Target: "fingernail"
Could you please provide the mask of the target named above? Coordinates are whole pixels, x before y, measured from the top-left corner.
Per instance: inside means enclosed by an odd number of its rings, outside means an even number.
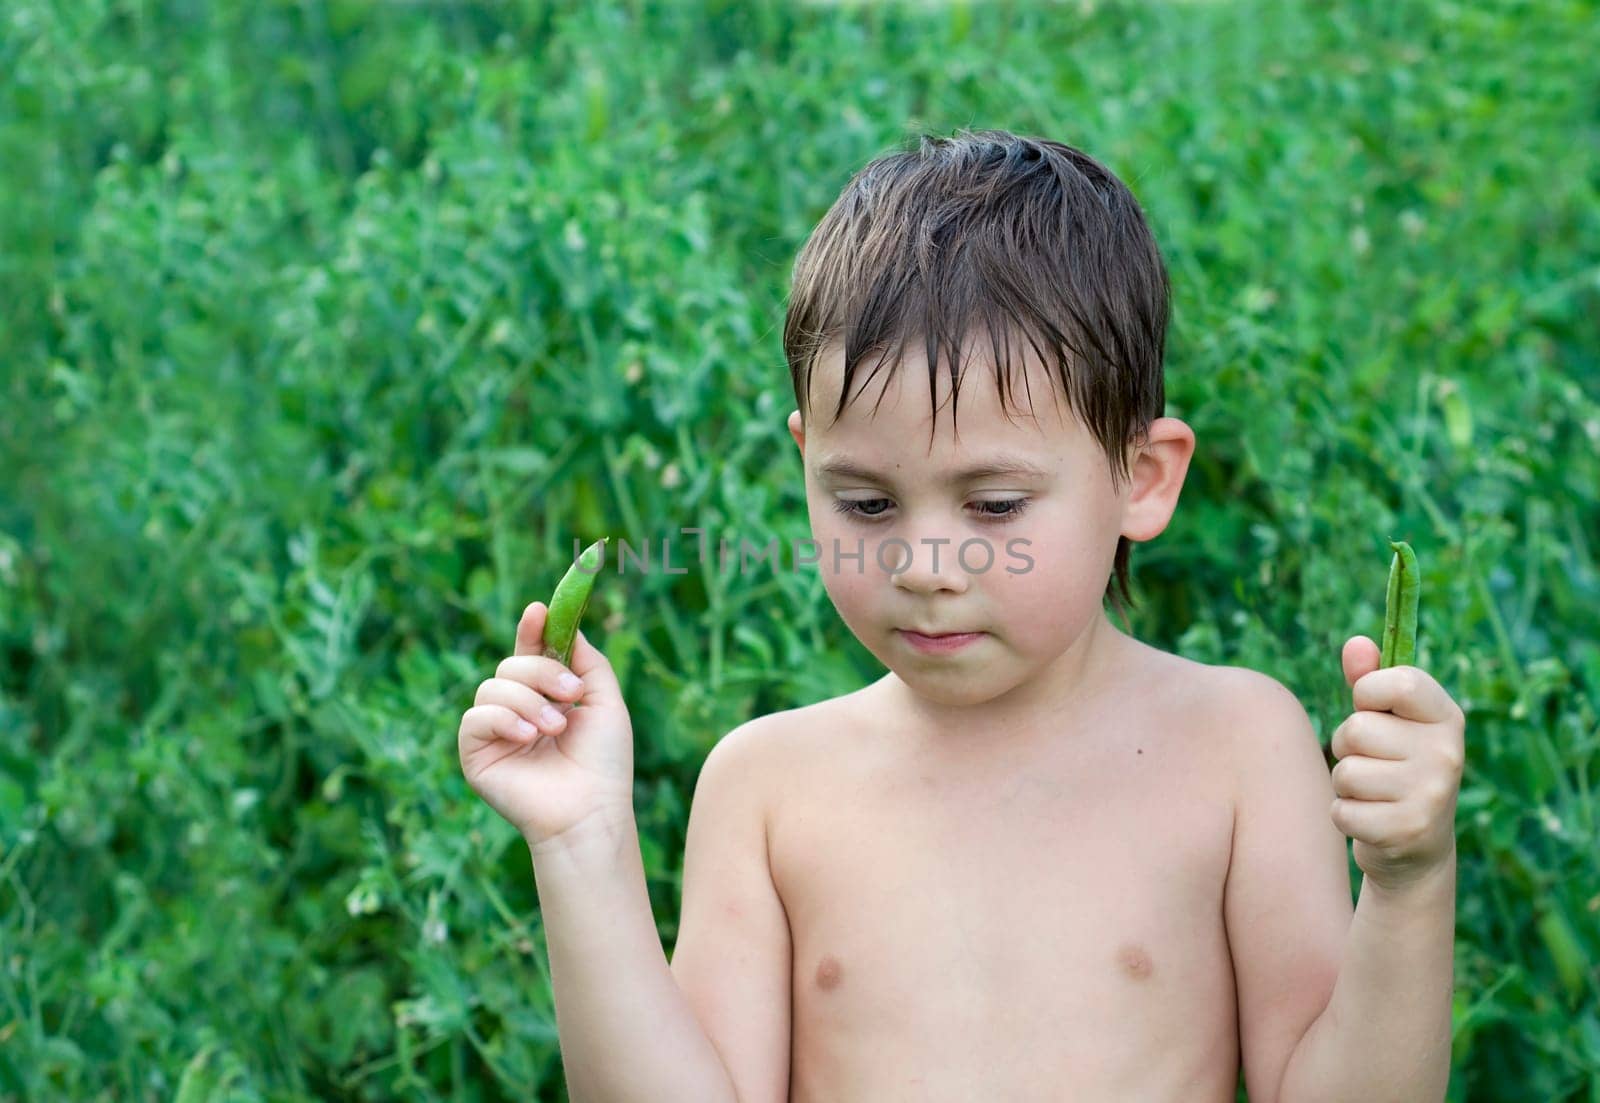
[[[563,718],[562,714],[554,708],[547,705],[541,711],[539,715],[542,722],[550,727],[560,723]]]
[[[531,737],[538,734],[538,728],[533,724],[523,719],[519,718],[517,722],[517,730],[524,736]]]
[[[565,693],[577,693],[582,687],[582,681],[574,675],[569,673],[563,673],[558,680],[558,686],[561,691]]]

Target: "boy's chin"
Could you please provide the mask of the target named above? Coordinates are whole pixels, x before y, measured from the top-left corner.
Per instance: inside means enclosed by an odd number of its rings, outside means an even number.
[[[965,694],[939,691],[929,692],[913,689],[928,703],[939,707],[957,709],[975,708],[983,705],[992,700],[994,695],[987,693]]]
[[[918,697],[929,703],[952,708],[976,707],[992,701],[1004,691],[1005,687],[995,684],[992,677],[986,677],[980,671],[955,669],[943,670],[922,668],[918,669],[900,664],[891,668],[904,685]]]

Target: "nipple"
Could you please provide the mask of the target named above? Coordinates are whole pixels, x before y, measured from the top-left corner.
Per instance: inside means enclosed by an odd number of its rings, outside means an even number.
[[[838,960],[831,955],[827,955],[822,958],[818,965],[815,976],[815,980],[818,988],[825,991],[835,989],[842,981],[842,968]]]
[[[1118,951],[1117,956],[1119,964],[1126,974],[1136,979],[1145,979],[1152,973],[1153,965],[1149,953],[1141,946],[1135,943],[1126,943]]]

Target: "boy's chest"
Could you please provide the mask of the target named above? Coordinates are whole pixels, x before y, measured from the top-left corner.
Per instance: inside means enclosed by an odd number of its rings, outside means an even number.
[[[774,816],[770,843],[774,875],[791,927],[795,1099],[856,1094],[860,1076],[891,1076],[943,1062],[942,1083],[995,1089],[995,1061],[1013,1055],[1042,1082],[1138,1086],[1124,1078],[1151,1072],[1150,1037],[1182,1030],[1200,1049],[1163,1058],[1181,1065],[1218,1046],[1231,1066],[1232,979],[1221,915],[1232,825],[1226,788],[1193,733],[1170,732],[1136,740],[1108,739],[1100,750],[1064,757],[1057,765],[985,781],[908,768],[823,769],[795,780]],[[825,1086],[814,1081],[827,1074],[846,1078]]]

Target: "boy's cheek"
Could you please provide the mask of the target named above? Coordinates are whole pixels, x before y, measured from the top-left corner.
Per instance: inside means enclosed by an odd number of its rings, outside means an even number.
[[[1073,641],[1103,610],[1106,587],[1113,568],[1115,547],[1107,554],[1104,548],[1068,538],[1035,539],[1031,547],[1017,549],[1027,557],[1002,560],[987,587],[991,605],[1010,631],[1018,648],[1026,651],[1033,646],[1052,648]],[[1015,573],[1003,569],[1008,562]]]
[[[881,574],[870,560],[859,562],[843,557],[836,566],[832,560],[832,551],[830,546],[815,568],[821,573],[825,590],[842,618],[857,635],[880,630],[884,627],[873,623],[875,606],[881,602],[881,595],[890,581],[887,576],[873,577]]]
[[[1060,646],[1071,641],[1101,612],[1104,586],[1081,574],[1063,572],[1047,575],[1038,567],[1033,573],[1021,576],[1011,585],[1007,586],[995,612],[1005,620],[996,630],[1004,631],[1019,650],[1027,651],[1034,647]]]

